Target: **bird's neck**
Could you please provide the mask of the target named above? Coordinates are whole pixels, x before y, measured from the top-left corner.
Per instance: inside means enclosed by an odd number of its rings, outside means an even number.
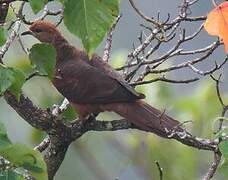
[[[56,36],[53,42],[52,43],[52,44],[56,50],[57,56],[57,60],[56,64],[58,64],[62,62],[62,61],[66,61],[72,58],[72,57],[74,53],[74,47],[69,44],[68,42],[63,36],[59,35],[57,36]]]

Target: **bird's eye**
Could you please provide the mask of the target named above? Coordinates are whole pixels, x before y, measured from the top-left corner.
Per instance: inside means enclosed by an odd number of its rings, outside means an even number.
[[[33,30],[37,33],[39,33],[43,31],[40,29],[37,29]]]

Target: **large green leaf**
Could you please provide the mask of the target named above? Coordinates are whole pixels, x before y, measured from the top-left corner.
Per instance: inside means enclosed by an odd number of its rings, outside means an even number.
[[[39,180],[46,180],[48,179],[47,174],[47,169],[46,164],[44,161],[41,153],[37,151],[33,150],[33,149],[21,144],[14,144],[2,149],[0,149],[0,155],[4,157],[4,158],[8,160],[16,166],[18,167],[22,167],[25,169],[27,169],[32,176]]]
[[[41,75],[47,75],[51,80],[53,76],[53,72],[56,60],[56,52],[53,46],[52,46],[48,44],[43,43],[41,44],[37,44],[33,45],[30,52],[29,57],[34,68],[38,70]]]
[[[11,68],[4,66],[6,65],[0,64],[0,96],[3,93],[8,89],[10,89],[12,93],[18,97],[20,97],[19,96],[21,92],[21,88],[25,81],[25,77],[23,73],[18,70]]]
[[[23,73],[18,70],[11,68],[4,66],[6,65],[0,64],[0,95],[3,94],[8,88],[18,99],[21,92],[21,88],[25,81],[25,77]]]
[[[5,43],[6,39],[6,35],[4,27],[0,26],[0,46],[1,46]]]
[[[2,123],[0,121],[0,156],[4,157],[6,159],[16,167],[20,168],[21,167],[29,171],[30,174],[34,177],[39,180],[40,179],[44,180],[48,179],[47,177],[46,164],[44,161],[40,152],[33,150],[33,149],[21,144],[12,144],[7,135],[7,133],[6,129]],[[1,180],[5,178],[8,180],[14,179],[17,180],[21,179],[21,176],[20,176],[9,169],[1,173],[0,171],[0,178]]]
[[[64,22],[69,31],[73,33],[81,39],[85,49],[90,55],[94,49],[98,46],[109,29],[119,12],[119,0],[64,0]]]
[[[42,8],[43,10],[43,8],[48,1],[49,0],[29,0],[30,4],[31,7],[34,13],[38,13]]]
[[[7,135],[7,132],[5,127],[3,123],[1,121],[0,124],[0,149],[5,148],[10,145],[11,145],[11,142]]]

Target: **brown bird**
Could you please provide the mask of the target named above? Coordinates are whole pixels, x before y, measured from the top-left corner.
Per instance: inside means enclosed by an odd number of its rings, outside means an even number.
[[[36,21],[30,26],[29,30],[21,34],[24,35],[28,34],[32,35],[42,42],[49,43],[53,45],[56,50],[57,54],[55,69],[55,77],[53,81],[54,85],[61,94],[68,99],[70,103],[74,106],[80,118],[84,118],[91,113],[97,113],[107,111],[113,111],[125,118],[136,126],[142,130],[152,132],[163,137],[167,137],[170,132],[175,129],[180,131],[184,131],[179,126],[179,122],[166,115],[143,101],[144,95],[137,92],[123,79],[119,73],[101,59],[98,55],[94,54],[90,60],[87,54],[83,51],[71,46],[56,28],[54,24],[46,21]]]

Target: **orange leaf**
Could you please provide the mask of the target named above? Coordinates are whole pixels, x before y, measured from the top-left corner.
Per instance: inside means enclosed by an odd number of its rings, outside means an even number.
[[[225,48],[226,53],[228,53],[228,2],[225,2],[221,4],[214,9],[208,14],[207,19],[204,25],[204,27],[209,34],[212,35],[218,36],[223,40]]]

